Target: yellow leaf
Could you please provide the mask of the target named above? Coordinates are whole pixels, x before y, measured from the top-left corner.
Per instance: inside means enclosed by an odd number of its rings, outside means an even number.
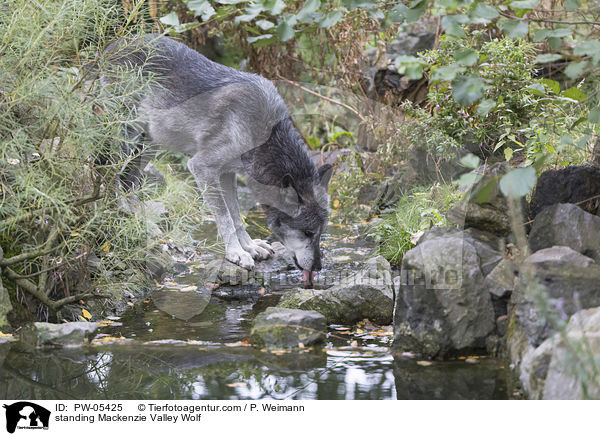
[[[85,310],[87,309],[82,309],[82,314],[85,319],[89,320],[93,317],[92,316],[89,311]]]
[[[107,241],[103,244],[102,249],[104,252],[108,252],[110,249],[111,245],[109,241]]]
[[[338,208],[340,205],[340,203],[338,199],[335,199],[333,203],[333,208]]]

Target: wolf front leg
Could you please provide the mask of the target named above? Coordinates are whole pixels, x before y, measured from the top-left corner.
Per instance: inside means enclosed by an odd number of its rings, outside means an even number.
[[[252,257],[242,246],[238,238],[235,225],[225,201],[223,194],[223,188],[220,182],[220,174],[207,169],[200,155],[197,154],[188,161],[188,169],[192,172],[199,187],[204,193],[204,201],[214,215],[219,234],[225,245],[226,259],[244,268],[249,270],[254,267],[254,261]]]
[[[266,241],[258,239],[254,240],[249,236],[243,224],[239,207],[237,193],[237,185],[236,174],[232,172],[221,174],[220,180],[224,198],[235,227],[239,242],[244,250],[248,252],[255,260],[264,260],[274,253],[273,249]]]

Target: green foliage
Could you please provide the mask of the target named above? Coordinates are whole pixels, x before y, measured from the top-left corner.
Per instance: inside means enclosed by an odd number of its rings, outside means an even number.
[[[397,204],[395,213],[388,216],[372,230],[372,235],[380,244],[381,253],[391,264],[400,265],[405,253],[413,247],[424,231],[434,226],[445,226],[449,225],[444,216],[448,209],[460,199],[462,195],[457,189],[456,185],[444,185],[436,184],[429,188],[416,188],[409,194],[401,198]]]
[[[357,200],[362,187],[370,182],[369,177],[365,174],[364,167],[360,154],[354,152],[347,156],[343,160],[343,164],[346,168],[342,171],[336,171],[330,182],[329,189],[333,193],[332,206],[333,212],[330,218],[334,221],[349,223],[361,220],[367,215],[369,208],[367,207],[362,208],[357,204]]]
[[[94,296],[100,291],[106,296],[122,297],[125,290],[139,293],[150,281],[145,265],[149,257],[160,253],[154,247],[195,224],[191,212],[173,204],[173,188],[181,200],[191,205],[198,196],[174,183],[164,188],[143,185],[137,190],[124,193],[117,186],[120,170],[136,156],[123,151],[123,146],[130,143],[123,126],[131,120],[131,97],[147,91],[149,82],[136,71],[118,72],[115,83],[107,84],[101,98],[95,73],[102,50],[113,39],[145,32],[142,26],[133,24],[135,11],[127,17],[121,8],[100,0],[45,1],[40,4],[18,0],[0,7],[0,186],[0,246],[4,249],[3,281],[9,288],[27,292],[25,304],[40,316],[53,318],[65,304]],[[139,199],[164,201],[172,221],[167,223],[158,211],[143,207]]]
[[[508,38],[485,41],[481,32],[475,32],[472,36],[459,39],[445,38],[439,48],[422,54],[420,60],[430,66],[431,84],[427,98],[429,111],[407,106],[407,113],[428,129],[452,140],[455,148],[467,144],[478,145],[483,151],[494,152],[504,147],[504,154],[508,161],[516,151],[526,155],[526,162],[529,166],[540,152],[553,154],[556,163],[580,162],[582,158],[579,151],[589,138],[590,130],[586,122],[584,108],[579,107],[578,102],[586,99],[586,94],[576,86],[561,90],[560,84],[554,80],[536,78],[535,48],[533,44]],[[453,144],[449,144],[445,151],[451,151]]]

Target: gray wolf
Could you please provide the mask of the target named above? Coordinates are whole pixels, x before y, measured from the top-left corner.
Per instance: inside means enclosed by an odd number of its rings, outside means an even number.
[[[139,124],[153,146],[182,152],[191,156],[188,167],[200,188],[204,190],[204,199],[215,218],[219,234],[225,245],[226,259],[247,269],[253,269],[255,260],[267,259],[273,251],[266,241],[252,239],[248,234],[241,219],[236,190],[236,174],[241,174],[265,210],[269,228],[291,254],[297,267],[303,271],[303,281],[311,283],[316,272],[321,269],[320,238],[327,225],[329,206],[328,185],[332,172],[330,164],[317,169],[308,154],[302,137],[293,126],[288,109],[273,84],[261,76],[240,71],[211,61],[197,52],[174,40],[156,35],[148,35],[136,40],[120,40],[108,46],[105,53],[109,64],[128,67],[141,67],[144,73],[152,74],[156,81],[148,95],[140,96],[137,105]]]

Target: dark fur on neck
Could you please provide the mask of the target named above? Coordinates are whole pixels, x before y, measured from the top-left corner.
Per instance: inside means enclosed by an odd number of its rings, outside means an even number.
[[[312,197],[314,181],[318,179],[318,172],[304,145],[304,140],[294,127],[290,119],[286,118],[275,125],[268,140],[260,146],[242,155],[242,160],[247,174],[263,184],[285,188],[291,182],[300,197]]]

